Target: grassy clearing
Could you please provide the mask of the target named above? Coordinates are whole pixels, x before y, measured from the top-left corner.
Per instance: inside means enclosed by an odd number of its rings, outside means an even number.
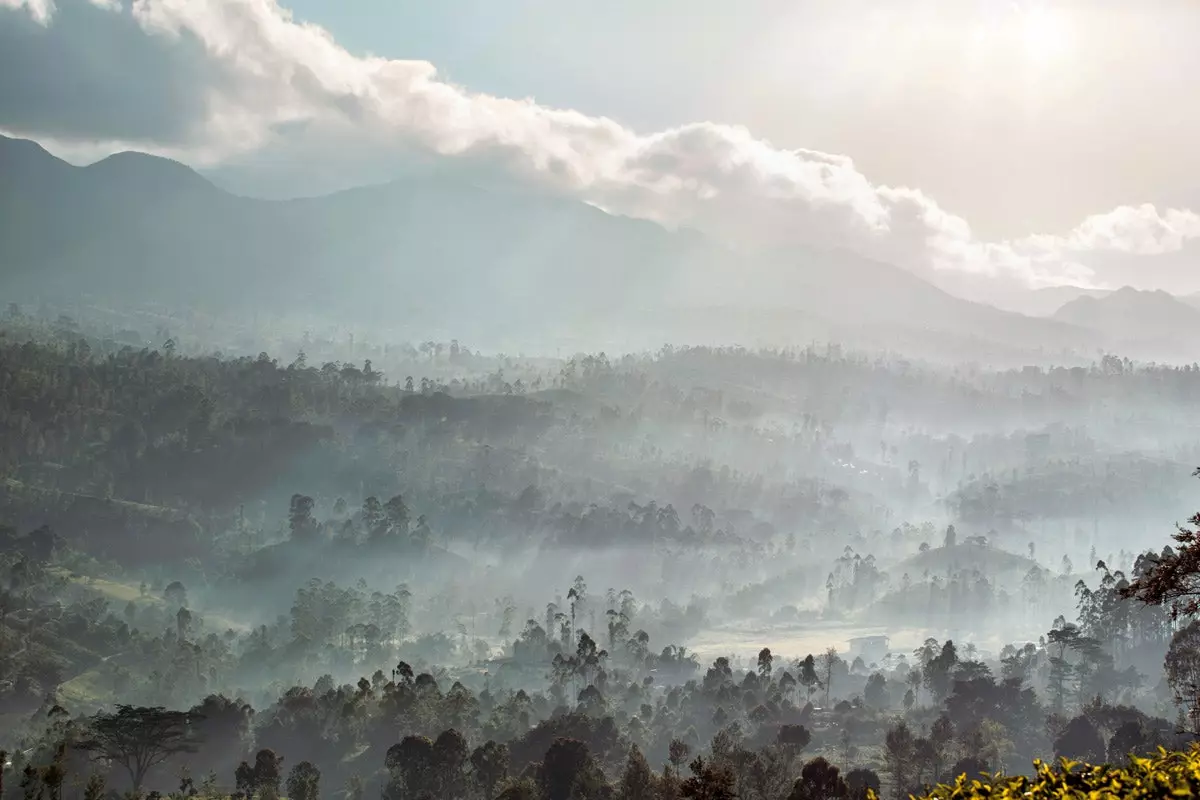
[[[60,703],[73,712],[89,713],[97,708],[106,704],[111,697],[112,691],[109,680],[104,673],[104,667],[86,671],[61,684],[58,689],[58,698]]]
[[[81,577],[78,582],[103,594],[113,600],[123,603],[131,602],[161,604],[161,600],[156,597],[141,594],[139,587],[125,583],[99,578],[91,578]]]

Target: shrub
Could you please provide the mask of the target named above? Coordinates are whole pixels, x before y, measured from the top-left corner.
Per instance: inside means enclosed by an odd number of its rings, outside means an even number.
[[[1168,752],[1164,750],[1149,758],[1133,757],[1124,766],[1106,765],[1094,766],[1064,759],[1057,766],[1035,761],[1035,776],[998,777],[984,780],[970,779],[964,776],[953,784],[934,787],[925,797],[929,800],[955,800],[973,798],[1039,800],[1043,798],[1133,798],[1194,797],[1200,795],[1200,744],[1185,752]]]

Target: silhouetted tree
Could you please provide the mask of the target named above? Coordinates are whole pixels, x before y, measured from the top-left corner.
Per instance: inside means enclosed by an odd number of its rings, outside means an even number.
[[[1107,748],[1095,725],[1085,716],[1079,716],[1072,719],[1054,742],[1055,753],[1056,757],[1095,763],[1103,763],[1107,754]]]
[[[135,792],[139,791],[150,770],[177,754],[195,752],[198,744],[191,729],[196,716],[188,712],[170,711],[160,707],[139,707],[119,704],[114,712],[96,714],[88,720],[83,736],[75,745],[81,749],[89,751],[96,757],[106,759],[123,767],[127,772]]]
[[[838,768],[821,757],[817,757],[808,762],[802,769],[800,778],[796,780],[787,800],[839,800],[849,795],[849,789]]]

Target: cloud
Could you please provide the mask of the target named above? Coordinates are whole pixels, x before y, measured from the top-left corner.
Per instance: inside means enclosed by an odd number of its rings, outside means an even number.
[[[1134,255],[1159,255],[1181,251],[1188,240],[1200,238],[1200,214],[1188,210],[1168,209],[1161,212],[1151,203],[1138,206],[1122,206],[1107,213],[1090,216],[1066,236],[1033,236],[1021,243],[1025,247],[1063,253],[1107,252]]]
[[[979,241],[966,220],[947,211],[918,189],[873,184],[847,156],[804,150],[782,150],[736,126],[700,123],[644,135],[612,120],[469,91],[443,80],[431,63],[352,55],[320,27],[298,21],[273,0],[136,0],[116,14],[96,9],[117,0],[65,3],[56,11],[48,0],[0,0],[0,5],[24,10],[38,31],[22,30],[0,11],[0,126],[69,142],[111,141],[180,154],[187,160],[218,163],[304,141],[322,144],[304,160],[332,165],[363,153],[426,151],[487,161],[520,177],[615,212],[698,229],[734,244],[779,247],[797,244],[848,249],[909,268],[949,287],[984,278],[1024,285],[1093,281],[1088,254],[1109,251],[1136,254],[1162,253],[1200,235],[1200,220],[1193,212],[1129,206],[1091,217],[1068,234],[1002,242]]]
[[[53,0],[0,0],[0,8],[5,8],[15,10],[25,9],[33,20],[39,24],[44,25],[48,24],[54,11],[54,5]]]

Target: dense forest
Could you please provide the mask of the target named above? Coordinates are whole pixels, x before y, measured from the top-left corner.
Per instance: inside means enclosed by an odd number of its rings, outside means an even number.
[[[1036,774],[1035,759],[1110,762],[1186,747],[1200,731],[1200,627],[1192,597],[1200,562],[1192,532],[1171,526],[1191,516],[1200,451],[1200,369],[1100,356],[1094,364],[1006,369],[936,364],[821,345],[786,350],[665,346],[655,352],[531,358],[483,352],[456,341],[380,346],[342,332],[274,343],[281,351],[213,347],[203,332],[159,326],[150,335],[11,306],[0,327],[0,731],[4,798],[42,800],[109,797],[416,798],[743,798],[747,800],[896,797],[963,776]]]

